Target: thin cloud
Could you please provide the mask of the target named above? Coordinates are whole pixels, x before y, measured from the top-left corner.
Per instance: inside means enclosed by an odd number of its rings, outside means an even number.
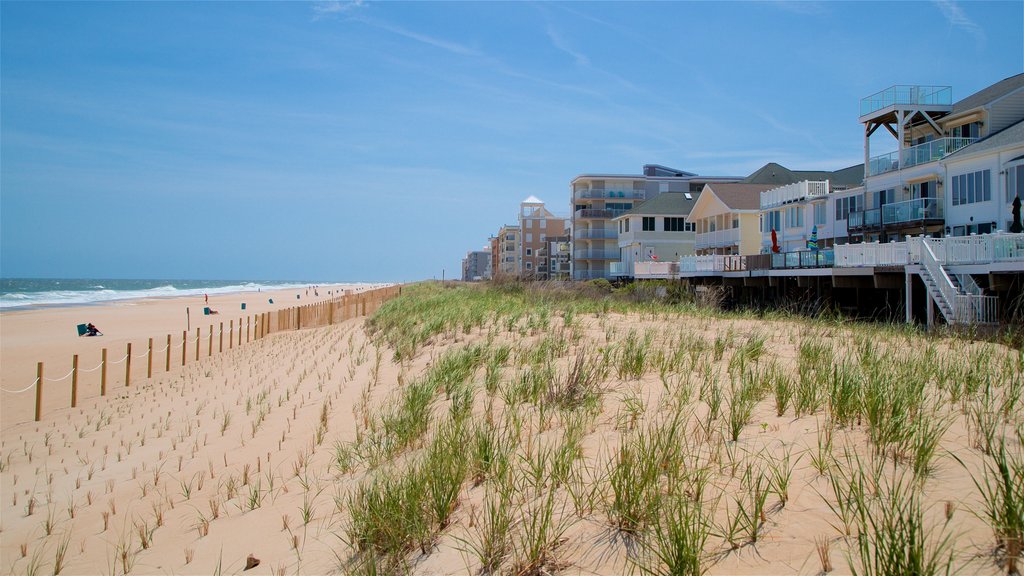
[[[357,9],[365,5],[365,0],[350,0],[346,1],[332,0],[313,3],[312,7],[314,14],[314,19],[318,19],[341,14]]]
[[[983,28],[977,23],[968,17],[962,8],[954,0],[935,0],[933,1],[949,24],[951,28],[960,28],[973,36],[980,46],[985,44],[987,38]]]
[[[458,43],[412,31],[387,22],[374,19],[364,18],[358,20],[400,36],[460,55],[469,56],[480,56],[482,55],[478,50]]]
[[[553,45],[558,49],[564,52],[572,57],[578,65],[589,67],[591,62],[586,55],[574,49],[566,39],[548,22],[546,28],[546,32]]]

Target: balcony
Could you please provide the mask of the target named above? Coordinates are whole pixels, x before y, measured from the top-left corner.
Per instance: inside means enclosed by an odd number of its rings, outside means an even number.
[[[696,234],[695,249],[702,249],[731,246],[739,244],[740,234],[739,228],[728,229]]]
[[[897,170],[904,169],[938,160],[963,148],[977,141],[977,138],[946,137],[938,139],[898,151],[876,156],[869,159],[869,177]]]
[[[575,280],[609,279],[610,275],[609,272],[605,270],[577,270],[572,273]]]
[[[619,250],[587,250],[576,250],[574,253],[574,258],[578,260],[618,260],[620,256]]]
[[[622,209],[583,209],[575,211],[575,219],[610,219],[619,216],[628,210]]]
[[[578,229],[574,231],[574,239],[616,239],[618,234],[616,229]]]
[[[779,269],[815,268],[830,267],[835,266],[835,254],[833,250],[828,249],[824,250],[810,250],[771,254],[771,269]]]
[[[575,197],[579,199],[643,199],[645,196],[645,192],[636,190],[623,191],[619,191],[599,189],[593,189],[589,190],[583,190],[575,192]]]
[[[847,226],[850,230],[859,229],[875,229],[904,224],[943,220],[943,201],[935,198],[920,198],[911,200],[883,205],[879,208],[850,213]]]
[[[937,108],[951,108],[952,102],[952,91],[950,86],[930,86],[896,85],[862,99],[860,103],[860,110],[861,122],[865,117],[874,115],[889,108],[895,108],[901,106],[907,106]]]
[[[762,210],[811,198],[823,197],[829,193],[829,181],[803,181],[800,182],[765,191],[760,193],[760,204]]]

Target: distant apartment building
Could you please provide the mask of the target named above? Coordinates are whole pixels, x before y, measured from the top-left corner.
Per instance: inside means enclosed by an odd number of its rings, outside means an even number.
[[[469,251],[462,262],[462,280],[468,282],[485,280],[491,278],[491,267],[492,261],[489,246],[487,250],[473,251]]]
[[[734,182],[742,179],[737,177],[702,177],[695,174],[659,165],[650,164],[643,167],[643,175],[605,174],[582,174],[573,179],[570,184],[573,211],[571,221],[573,252],[573,279],[580,280],[612,277],[613,263],[621,262],[617,225],[612,219],[665,192],[676,192],[690,195],[692,199],[699,195],[705,184],[712,182]]]
[[[530,196],[520,204],[519,220],[520,240],[518,257],[520,262],[519,275],[524,278],[545,280],[549,278],[550,267],[548,237],[553,236],[558,237],[566,234],[566,221],[547,210],[543,201],[534,196]]]
[[[547,277],[542,279],[559,280],[567,280],[571,279],[571,236],[567,233],[566,235],[558,236],[547,236],[547,251],[546,256],[548,260],[548,270]]]
[[[519,225],[506,225],[501,227],[497,236],[497,251],[496,255],[497,267],[492,269],[493,277],[516,277],[520,275],[522,262],[520,256],[521,231]]]

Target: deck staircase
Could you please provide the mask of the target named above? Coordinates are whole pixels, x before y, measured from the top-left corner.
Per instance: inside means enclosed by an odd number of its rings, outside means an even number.
[[[986,295],[969,274],[950,275],[943,264],[938,260],[928,240],[921,242],[919,274],[927,290],[929,296],[949,325],[997,324],[997,298]]]

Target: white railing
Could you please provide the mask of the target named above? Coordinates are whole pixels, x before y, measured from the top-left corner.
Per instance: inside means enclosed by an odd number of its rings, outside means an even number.
[[[957,301],[958,292],[947,273],[937,259],[928,242],[924,242],[921,246],[920,264],[931,278],[934,284],[939,289],[939,294],[933,294],[933,296],[938,296],[942,299],[946,309],[952,311],[954,318],[946,318],[952,323],[956,321],[955,305]]]
[[[829,181],[803,181],[764,191],[760,193],[760,205],[761,209],[769,208],[810,198],[823,196],[828,194],[829,190]]]
[[[706,255],[702,256],[685,256],[680,258],[677,269],[681,272],[728,272],[743,271],[747,270],[747,263],[746,256],[734,255]]]
[[[624,262],[610,262],[610,276],[621,276],[628,275],[628,271]]]
[[[974,324],[978,323],[987,324],[994,324],[998,322],[998,298],[995,296],[975,295],[958,295],[956,299],[956,304],[954,312],[957,323],[970,324]]]
[[[739,243],[739,228],[728,229],[696,234],[695,241],[695,249],[727,246]]]
[[[634,262],[634,278],[665,278],[677,276],[680,270],[680,264],[676,262],[660,262],[647,261],[643,262]]]
[[[879,243],[848,244],[835,246],[835,267],[864,267],[887,266],[900,266],[910,263],[907,242]]]

